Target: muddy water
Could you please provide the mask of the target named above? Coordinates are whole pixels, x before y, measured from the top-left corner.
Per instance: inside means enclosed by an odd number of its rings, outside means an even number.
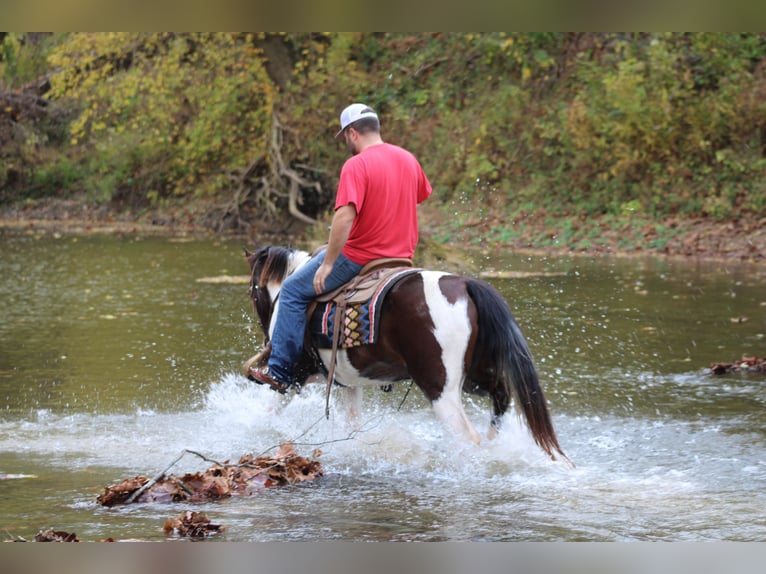
[[[711,376],[705,369],[712,362],[766,354],[766,292],[763,268],[664,261],[513,256],[494,253],[473,255],[477,270],[496,273],[490,281],[505,294],[530,342],[563,448],[578,466],[573,470],[546,460],[511,415],[499,440],[476,447],[456,444],[443,433],[424,400],[413,391],[404,401],[406,385],[389,394],[367,392],[361,433],[351,436],[337,404],[325,421],[322,389],[309,389],[291,402],[240,377],[239,366],[259,341],[243,284],[198,282],[199,278],[240,275],[246,271],[238,242],[21,236],[0,236],[0,474],[26,476],[0,479],[0,531],[29,539],[45,527],[76,532],[82,540],[137,538],[162,541],[164,520],[187,509],[201,510],[228,528],[218,541],[327,540],[501,541],[766,540],[766,377],[753,375]],[[107,509],[94,502],[104,485],[138,474],[155,475],[188,448],[218,461],[267,450],[287,438],[295,438],[303,455],[320,446],[326,475],[321,481],[207,504],[177,506],[153,504]],[[489,426],[488,404],[466,398],[469,415],[483,434]],[[207,468],[210,464],[188,453],[170,471],[178,474]]]

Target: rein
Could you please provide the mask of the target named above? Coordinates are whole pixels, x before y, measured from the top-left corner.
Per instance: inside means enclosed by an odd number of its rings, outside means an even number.
[[[362,278],[362,275],[358,275],[349,283],[345,287],[341,293],[336,296],[334,300],[336,307],[333,323],[333,327],[332,348],[325,393],[326,394],[325,417],[329,419],[330,406],[329,408],[331,390],[334,379],[340,335],[342,317],[345,313],[347,300],[346,293],[353,291]]]
[[[259,294],[265,287],[260,285],[255,281],[255,268],[251,272],[250,283],[248,293],[252,303],[254,312],[258,319],[267,341],[269,340],[269,328],[273,313],[273,309],[279,296],[279,292],[273,301],[266,289],[266,294],[269,298],[268,309],[265,310],[261,309],[262,306],[259,301]]]
[[[400,403],[396,411],[400,411],[410,392],[412,388],[414,381],[410,380],[410,383],[405,394]]]

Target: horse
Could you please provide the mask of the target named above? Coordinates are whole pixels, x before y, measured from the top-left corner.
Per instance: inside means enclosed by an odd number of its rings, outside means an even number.
[[[379,334],[376,342],[337,350],[334,368],[334,383],[349,394],[352,404],[360,408],[362,387],[382,386],[409,380],[413,381],[429,401],[436,416],[445,428],[478,445],[481,437],[465,413],[461,392],[490,398],[492,409],[488,438],[495,438],[512,399],[536,444],[554,461],[557,456],[569,462],[558,441],[532,356],[525,338],[506,301],[494,287],[482,280],[433,270],[414,269],[385,294],[378,323]],[[253,252],[244,249],[250,271],[249,294],[264,336],[264,350],[245,364],[245,373],[253,363],[264,364],[270,347],[271,322],[282,282],[312,257],[307,251],[277,246],[265,246]],[[327,374],[332,350],[318,347],[307,334],[303,354],[295,372],[299,383],[316,374]]]

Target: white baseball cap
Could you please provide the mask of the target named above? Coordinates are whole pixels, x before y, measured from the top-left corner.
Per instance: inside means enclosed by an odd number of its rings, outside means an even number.
[[[353,103],[343,110],[340,115],[340,120],[341,128],[335,137],[337,139],[349,125],[361,119],[368,118],[373,118],[378,119],[377,114],[367,105],[360,103]]]

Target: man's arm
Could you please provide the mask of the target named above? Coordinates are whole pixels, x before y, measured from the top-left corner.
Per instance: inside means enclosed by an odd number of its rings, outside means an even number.
[[[354,204],[349,204],[338,208],[334,214],[324,261],[317,271],[314,277],[314,288],[316,293],[321,295],[325,290],[325,282],[331,271],[334,264],[341,252],[350,233],[352,225],[357,213]]]

